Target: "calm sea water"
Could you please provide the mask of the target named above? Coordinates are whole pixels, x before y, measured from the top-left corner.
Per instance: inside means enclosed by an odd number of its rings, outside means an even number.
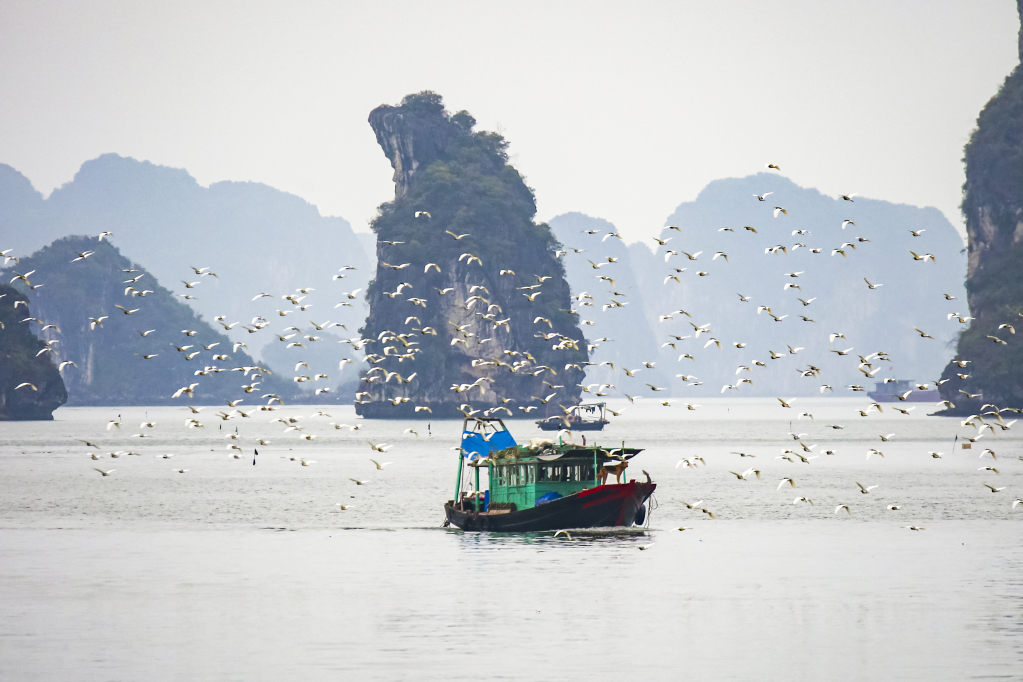
[[[976,435],[957,420],[925,417],[926,404],[907,417],[890,410],[861,419],[862,400],[802,400],[790,411],[769,400],[705,400],[696,412],[640,400],[596,438],[645,448],[628,472],[638,479],[645,468],[659,485],[649,530],[564,537],[473,534],[442,528],[442,503],[454,493],[459,422],[407,423],[357,420],[349,407],[293,407],[220,423],[208,407],[198,416],[205,429],[185,429],[186,408],[83,408],[58,410],[55,422],[0,423],[0,678],[7,680],[390,680],[509,679],[914,680],[1023,679],[1023,506],[1010,507],[1023,493],[1023,426],[986,435],[970,450],[957,449],[956,434]],[[835,453],[797,464],[774,458],[796,444],[789,432]],[[297,415],[311,443],[269,419]],[[529,420],[508,423],[520,441],[541,435]],[[740,481],[727,472],[761,468],[763,480]],[[679,459],[699,455],[707,466],[675,468]],[[272,441],[260,451],[254,467],[251,454],[256,437]],[[394,444],[386,455],[372,452],[366,441]],[[682,504],[700,500],[716,520]],[[105,452],[133,449],[142,455],[110,458]],[[229,443],[241,445],[245,459],[229,458]],[[333,429],[330,421],[362,426],[355,432]],[[124,426],[120,432],[104,428],[119,413]],[[795,478],[798,488],[776,488],[782,477]],[[999,458],[977,457],[985,446]],[[855,483],[878,487],[863,495]],[[103,478],[92,467],[117,470]],[[377,471],[370,458],[391,464]],[[816,503],[793,505],[803,495]],[[983,483],[1007,488],[994,494]]]

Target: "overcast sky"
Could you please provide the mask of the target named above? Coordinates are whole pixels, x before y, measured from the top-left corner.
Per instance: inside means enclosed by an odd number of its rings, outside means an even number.
[[[513,162],[536,192],[541,220],[573,209],[611,220],[629,240],[648,239],[680,202],[692,199],[710,180],[758,172],[770,160],[800,185],[940,209],[961,228],[962,150],[979,112],[1017,62],[1017,10],[1012,0],[842,2],[480,2],[52,2],[0,0],[0,161],[21,170],[44,195],[71,179],[82,162],[109,151],[187,170],[203,184],[224,180],[255,180],[298,195],[365,232],[378,204],[392,198],[391,170],[366,121],[370,109],[426,88],[443,94],[449,110],[468,109],[483,128],[500,131],[510,140]]]

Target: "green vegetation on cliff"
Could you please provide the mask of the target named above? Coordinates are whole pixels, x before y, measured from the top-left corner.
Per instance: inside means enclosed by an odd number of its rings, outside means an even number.
[[[367,290],[371,312],[361,333],[368,340],[411,332],[417,353],[403,362],[384,350],[391,342],[371,343],[368,352],[387,357],[376,366],[407,375],[417,372],[416,382],[398,386],[381,382],[364,387],[377,402],[402,395],[421,405],[444,403],[499,404],[498,397],[515,399],[513,406],[532,402],[531,397],[559,393],[551,405],[576,403],[583,372],[565,364],[581,364],[587,360],[585,342],[572,306],[564,268],[554,253],[561,247],[546,224],[534,223],[535,199],[519,173],[508,164],[507,143],[499,134],[473,131],[475,121],[466,111],[448,115],[438,94],[426,92],[406,97],[399,107],[382,106],[370,114],[370,122],[395,171],[396,200],[383,204],[371,227],[377,235],[378,274]],[[461,395],[449,387],[471,382],[486,376],[482,391]],[[526,353],[534,359],[520,369],[480,364],[500,359],[508,363],[527,358]],[[552,349],[562,337],[570,339],[579,348]],[[558,374],[532,375],[541,364],[555,369]],[[546,340],[539,332],[563,335]],[[544,380],[561,388],[547,390]],[[394,350],[405,353],[401,341]],[[402,293],[392,296],[403,282]]]
[[[942,386],[942,396],[957,405],[956,412],[964,414],[977,410],[984,402],[1004,407],[1023,407],[1023,247],[1023,75],[1023,69],[1017,66],[979,115],[976,128],[965,148],[966,177],[962,207],[967,226],[969,249],[967,287],[970,315],[974,318],[969,329],[959,339],[955,361],[970,361],[964,368],[950,363],[942,376],[949,381]],[[1012,333],[1003,323],[1019,329],[1021,334]],[[982,396],[971,399],[967,394]]]
[[[0,283],[0,420],[52,420],[52,411],[67,401],[68,395],[58,370],[51,361],[51,353],[45,350],[48,346],[31,332],[31,322],[23,321],[34,316],[27,305],[27,297],[9,285]],[[32,386],[16,387],[27,382]]]

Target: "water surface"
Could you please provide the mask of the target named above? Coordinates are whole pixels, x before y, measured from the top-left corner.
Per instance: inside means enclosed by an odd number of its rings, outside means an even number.
[[[204,429],[185,429],[186,408],[61,408],[54,422],[0,423],[0,678],[25,680],[107,680],[452,679],[743,679],[850,680],[1023,679],[1023,507],[1010,508],[1023,491],[1022,430],[988,432],[972,450],[957,449],[956,435],[977,433],[953,420],[891,411],[860,418],[861,399],[800,400],[815,419],[799,418],[769,400],[721,399],[691,411],[639,400],[597,439],[646,448],[629,471],[630,478],[647,469],[659,485],[649,530],[567,538],[464,533],[442,527],[442,502],[454,493],[457,422],[409,423],[356,420],[351,408],[301,406],[219,423],[210,407],[198,415]],[[797,464],[774,458],[797,445],[790,432],[835,453]],[[297,414],[311,443],[269,419]],[[541,435],[529,420],[508,422],[519,441]],[[731,473],[760,468],[764,480],[738,481]],[[132,438],[143,420],[157,421],[150,438]],[[678,460],[698,454],[707,466],[675,468]],[[254,465],[251,452],[256,437],[270,439]],[[370,450],[367,440],[394,444],[385,456]],[[225,446],[236,441],[246,459],[231,459]],[[142,454],[111,459],[105,452],[131,449]],[[106,422],[120,413],[123,429],[106,431]],[[700,500],[716,519],[683,505]],[[996,451],[999,460],[980,459],[981,444]],[[362,425],[356,432],[333,429],[330,422]],[[782,477],[795,478],[798,488],[776,489]],[[369,457],[393,463],[378,472]],[[861,495],[855,482],[879,487]],[[118,470],[102,478],[92,467]],[[993,494],[982,483],[1007,487]],[[870,447],[886,456],[865,458]],[[816,503],[792,505],[802,495]],[[992,463],[1001,473],[977,470]]]

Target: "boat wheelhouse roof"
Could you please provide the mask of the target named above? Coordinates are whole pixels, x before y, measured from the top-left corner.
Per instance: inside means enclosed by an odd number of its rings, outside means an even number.
[[[602,465],[611,453],[620,453],[622,457],[636,456],[642,449],[626,448],[623,440],[620,445],[602,446],[595,442],[583,445],[564,441],[560,436],[556,440],[543,438],[532,438],[528,445],[517,444],[500,417],[485,418],[466,418],[463,423],[461,454],[469,461],[471,466],[487,466],[507,460],[522,461],[551,461],[564,459],[583,458],[589,461],[599,458]],[[473,423],[470,429],[470,419]]]

